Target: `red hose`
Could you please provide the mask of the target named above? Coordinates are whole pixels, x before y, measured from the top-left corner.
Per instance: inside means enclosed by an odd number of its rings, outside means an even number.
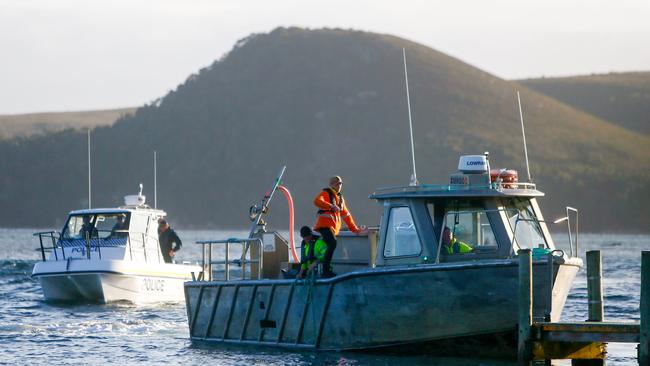
[[[289,241],[291,252],[295,262],[298,263],[300,262],[296,249],[294,239],[294,207],[292,197],[289,191],[286,187],[280,185],[276,188],[283,193],[287,201],[289,209]]]

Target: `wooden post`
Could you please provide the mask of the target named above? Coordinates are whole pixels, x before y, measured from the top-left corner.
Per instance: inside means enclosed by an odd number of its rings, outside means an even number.
[[[600,250],[586,251],[587,271],[588,310],[588,317],[587,321],[594,322],[602,322],[604,318],[603,292],[602,287],[602,260]],[[605,365],[605,359],[572,359],[572,366],[601,366]]]
[[[532,258],[530,249],[523,249],[518,252],[519,258],[519,295],[518,324],[518,363],[521,365],[530,365],[531,361],[531,336],[532,314]]]
[[[587,267],[588,313],[588,321],[597,322],[602,322],[604,319],[603,293],[602,286],[602,262],[600,250],[586,251]]]
[[[641,277],[641,288],[640,311],[640,342],[638,350],[638,362],[640,366],[650,366],[650,295],[650,251],[643,251],[642,254]]]

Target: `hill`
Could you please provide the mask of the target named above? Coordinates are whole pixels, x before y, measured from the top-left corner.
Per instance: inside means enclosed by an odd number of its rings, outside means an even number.
[[[554,78],[544,78],[520,80],[519,82],[529,88],[552,97],[565,103],[628,129],[648,135],[650,134],[650,72],[629,72]]]
[[[142,181],[152,198],[152,150],[158,151],[158,204],[169,212],[172,224],[197,227],[230,227],[247,225],[247,207],[259,198],[282,165],[288,165],[283,183],[293,191],[298,225],[313,223],[315,212],[311,201],[333,173],[344,176],[346,200],[359,223],[378,224],[380,209],[366,197],[378,187],[409,183],[410,154],[401,47],[407,50],[418,173],[422,183],[447,183],[449,173],[455,172],[459,154],[491,152],[492,166],[524,169],[515,89],[522,91],[532,177],[549,196],[541,201],[549,219],[562,215],[565,204],[581,208],[580,228],[595,231],[647,231],[649,224],[650,139],[612,124],[509,81],[503,80],[430,48],[393,36],[342,30],[313,30],[279,28],[268,34],[253,35],[237,43],[231,52],[198,72],[154,104],[142,107],[109,127],[98,127],[93,134],[93,203],[97,206],[115,206]],[[61,221],[66,211],[86,206],[86,136],[72,130],[51,135],[0,143],[0,169],[13,173],[1,176],[0,204],[9,210],[0,210],[0,219],[5,226],[42,226]],[[284,203],[274,203],[270,220],[277,227],[286,223]]]
[[[55,112],[26,114],[4,115],[0,115],[0,139],[6,139],[20,137],[26,137],[60,131],[66,129],[83,129],[111,125],[119,118],[134,112],[136,108],[123,108],[121,109],[70,112]]]

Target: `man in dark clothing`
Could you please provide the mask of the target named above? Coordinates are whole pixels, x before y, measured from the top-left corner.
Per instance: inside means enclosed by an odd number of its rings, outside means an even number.
[[[159,226],[158,230],[160,247],[165,263],[172,263],[172,258],[178,250],[180,250],[182,243],[180,239],[173,229],[171,229],[169,225],[165,219],[158,220]]]
[[[95,226],[91,223],[91,216],[89,215],[85,215],[82,217],[83,223],[79,233],[79,237],[82,239],[90,239],[97,238],[98,236],[98,231]]]

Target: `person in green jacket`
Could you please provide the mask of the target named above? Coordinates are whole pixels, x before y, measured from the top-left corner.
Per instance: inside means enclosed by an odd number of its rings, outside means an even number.
[[[323,239],[319,236],[314,234],[309,226],[303,226],[300,230],[300,234],[303,239],[301,245],[302,249],[301,254],[301,269],[296,278],[304,278],[307,273],[316,269],[319,263],[323,263],[327,249],[327,245]]]
[[[443,245],[442,250],[444,254],[461,254],[468,253],[472,252],[473,248],[469,245],[456,239],[452,234],[451,230],[447,227],[444,227],[442,235],[442,243]]]

